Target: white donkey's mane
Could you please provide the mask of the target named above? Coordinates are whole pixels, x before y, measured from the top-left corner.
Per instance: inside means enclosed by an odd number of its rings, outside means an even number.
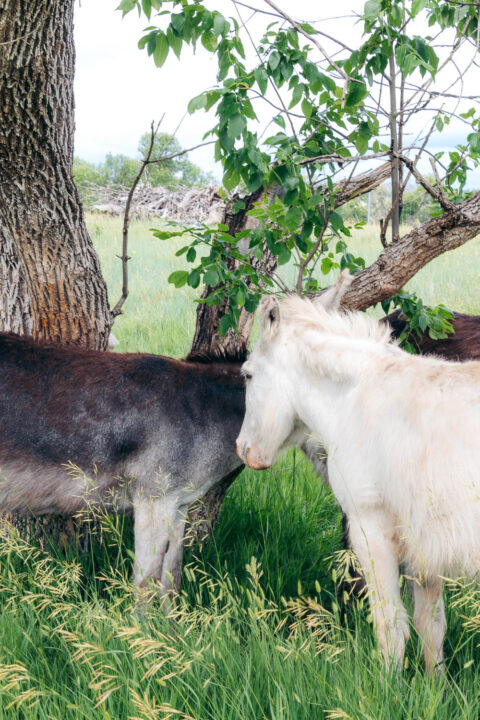
[[[386,324],[382,324],[363,313],[358,312],[350,313],[329,312],[319,304],[293,295],[285,299],[281,304],[281,321],[297,329],[308,330],[313,330],[350,339],[369,340],[377,343],[386,344],[391,341],[391,328]]]

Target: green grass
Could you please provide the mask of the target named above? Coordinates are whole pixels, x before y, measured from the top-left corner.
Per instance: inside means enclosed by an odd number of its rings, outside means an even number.
[[[415,633],[409,641],[403,670],[384,679],[366,604],[345,608],[337,588],[341,540],[340,517],[334,498],[300,453],[291,451],[270,470],[263,473],[244,472],[228,492],[212,542],[187,549],[183,584],[173,622],[166,619],[155,601],[141,612],[135,611],[130,580],[132,544],[131,523],[123,518],[104,518],[103,542],[88,554],[52,548],[44,552],[14,536],[0,546],[0,718],[56,719],[194,718],[198,720],[297,720],[323,718],[477,720],[479,715],[479,648],[480,601],[477,586],[449,590],[445,679],[426,678]],[[166,276],[182,263],[173,256],[172,246],[148,236],[149,223],[133,223],[131,231],[130,297],[114,328],[123,349],[159,352],[180,357],[189,349],[195,321],[194,293],[170,288]],[[477,240],[429,265],[411,284],[426,301],[443,302],[455,309],[479,312],[480,245]],[[112,304],[120,293],[120,221],[91,215],[88,221],[109,287]],[[373,231],[353,240],[371,260],[379,249]]]

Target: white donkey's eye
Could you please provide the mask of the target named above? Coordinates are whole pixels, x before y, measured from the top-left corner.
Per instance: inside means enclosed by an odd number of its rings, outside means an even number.
[[[246,364],[245,364],[242,369],[242,373],[246,381],[247,380],[251,380],[252,376],[251,371],[251,367]]]

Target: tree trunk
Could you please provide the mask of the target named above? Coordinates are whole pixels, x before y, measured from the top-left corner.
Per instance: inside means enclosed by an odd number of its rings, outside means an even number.
[[[242,309],[236,333],[230,329],[224,337],[220,337],[218,333],[220,320],[225,314],[227,306],[227,300],[216,306],[200,303],[197,308],[196,328],[190,352],[211,355],[220,350],[231,356],[243,356],[247,349],[254,316]],[[258,223],[246,214],[260,199],[265,191],[261,189],[242,199],[246,208],[236,213],[232,212],[232,203],[240,198],[231,198],[226,204],[222,223],[229,227],[229,233],[233,235],[247,228],[254,228]],[[259,268],[268,273],[275,271],[276,266],[276,258],[267,250],[260,262],[257,258],[251,257],[252,267]],[[272,201],[278,189],[277,184],[267,190],[267,201]],[[212,290],[211,286],[206,286],[202,294],[202,299],[208,297]],[[228,269],[233,270],[238,266],[238,261],[230,260]],[[249,248],[241,249],[245,251]]]
[[[21,332],[30,332],[36,338],[76,344],[89,348],[106,348],[111,321],[106,288],[100,270],[99,261],[87,232],[81,204],[72,176],[74,116],[73,87],[74,64],[73,25],[73,0],[0,0],[0,241],[1,315],[2,327]]]
[[[89,348],[105,349],[111,324],[106,286],[100,271],[99,261],[86,229],[82,206],[72,177],[74,117],[73,84],[75,58],[73,40],[73,0],[0,0],[0,330],[32,335],[36,338],[80,345]],[[9,518],[25,537],[35,537],[42,543],[47,538],[60,545],[73,535],[77,541],[88,543],[92,525],[86,524],[81,528],[71,519],[57,517],[26,520],[13,517]]]
[[[392,51],[389,61],[390,77],[389,76],[390,98],[390,114],[389,119],[390,123],[391,145],[391,191],[392,213],[391,217],[392,227],[392,241],[395,242],[399,239],[400,223],[400,214],[399,209],[401,200],[400,195],[400,164],[398,158],[397,112],[396,91],[396,77],[395,58]]]

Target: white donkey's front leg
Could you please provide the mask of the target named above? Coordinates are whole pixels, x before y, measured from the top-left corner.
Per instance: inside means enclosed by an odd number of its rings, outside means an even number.
[[[409,635],[408,616],[400,596],[398,558],[392,536],[392,519],[379,509],[369,509],[365,512],[348,516],[350,541],[365,574],[371,611],[379,642],[387,667],[392,661],[397,664],[401,664],[404,656],[405,643]]]
[[[181,555],[185,518],[181,515],[178,502],[175,498],[167,496],[161,499],[141,496],[134,499],[134,522],[135,550],[134,583],[140,588],[146,587],[149,582],[156,582],[161,596],[166,601],[167,594],[173,589],[177,589],[176,584],[180,582]]]
[[[443,661],[443,642],[447,625],[443,597],[443,584],[441,578],[435,578],[425,581],[423,585],[415,581],[414,588],[414,599],[415,603],[414,618],[415,626],[423,644],[426,671],[431,674],[434,670],[441,671],[444,667],[437,665]]]

